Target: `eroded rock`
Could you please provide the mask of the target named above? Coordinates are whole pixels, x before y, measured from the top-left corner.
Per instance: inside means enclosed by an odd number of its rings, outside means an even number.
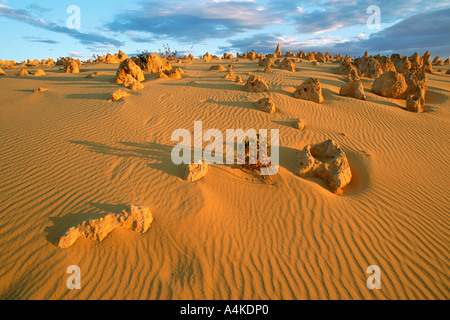
[[[321,143],[305,146],[303,150],[300,153],[298,163],[300,167],[297,174],[302,177],[319,177],[327,183],[332,192],[338,194],[342,193],[343,188],[349,184],[352,178],[352,174],[348,160],[344,152],[337,143],[332,140],[328,140]]]
[[[139,82],[145,80],[143,71],[142,70],[132,59],[126,59],[120,63],[119,67],[116,74],[116,83],[119,84],[123,84],[127,86],[137,81]]]
[[[207,174],[209,167],[207,163],[203,162],[201,163],[195,164],[197,163],[192,163],[187,166],[184,179],[188,181],[189,182],[194,182],[201,179],[202,178]]]
[[[256,102],[256,107],[260,110],[269,113],[273,113],[277,110],[276,109],[275,105],[272,99],[268,98],[262,98]]]
[[[388,71],[379,76],[374,82],[372,86],[372,91],[376,94],[386,97],[390,98],[405,99],[408,87],[404,75],[399,73],[395,71]]]
[[[79,237],[84,237],[88,239],[101,242],[105,237],[115,229],[119,227],[132,230],[141,233],[145,233],[150,227],[154,218],[148,207],[131,205],[120,213],[116,214],[109,214],[101,218],[85,221],[75,227],[70,228],[59,240],[57,244],[58,248],[67,248],[73,245]]]
[[[250,75],[244,87],[246,91],[251,92],[262,92],[270,90],[267,84],[260,76]]]
[[[364,92],[364,88],[362,83],[361,80],[353,80],[352,82],[343,86],[340,90],[339,95],[351,97],[362,100],[366,100],[366,97]]]
[[[315,78],[309,78],[304,81],[297,89],[293,94],[293,97],[296,98],[300,99],[313,101],[317,103],[322,103],[324,100],[322,94],[321,83],[320,85],[319,79]]]

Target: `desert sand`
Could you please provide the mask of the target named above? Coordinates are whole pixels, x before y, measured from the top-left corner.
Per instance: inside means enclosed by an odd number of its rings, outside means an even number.
[[[371,92],[374,78],[360,77],[366,100],[338,95],[349,79],[336,73],[337,64],[322,58],[318,66],[306,61],[294,63],[295,72],[274,67],[272,72],[259,72],[258,60],[219,60],[212,58],[172,62],[173,67],[182,67],[182,79],[157,78],[157,74],[146,73],[143,90],[132,91],[115,82],[119,63],[88,63],[79,66],[80,73],[66,73],[57,66],[39,65],[28,67],[30,75],[17,76],[18,70],[2,68],[7,75],[0,78],[0,299],[450,299],[450,224],[449,169],[450,87],[449,64],[441,66],[442,71],[428,74],[428,88],[425,95],[426,113],[406,112],[406,100],[382,97]],[[257,174],[238,165],[210,165],[206,176],[195,182],[184,181],[186,165],[173,165],[171,133],[180,127],[193,132],[194,121],[203,121],[203,129],[280,129],[280,169],[270,185]],[[328,140],[336,141],[346,153],[353,177],[341,195],[333,194],[323,180],[297,176],[299,152],[306,146]],[[57,248],[58,241],[69,229],[89,220],[120,213],[128,205],[147,206],[155,219],[145,234],[117,227],[100,242],[81,237],[69,248]],[[310,78],[319,78],[323,97],[323,103],[294,98],[293,94],[302,82]],[[381,269],[382,290],[368,290],[366,268],[377,264]],[[66,270],[72,264],[81,268],[81,290],[68,290]],[[244,89],[249,73],[262,78],[269,87],[269,91],[249,92]],[[277,111],[271,114],[258,109],[255,102],[270,97]],[[244,81],[241,85],[225,77],[228,63],[234,64],[233,73]],[[120,88],[131,94],[118,101],[111,101],[111,94]],[[32,75],[39,67],[46,73],[41,76]],[[209,70],[220,63],[225,71]],[[297,129],[298,119],[302,119],[302,130]],[[49,89],[35,94],[37,88]],[[98,76],[85,78],[96,71]]]

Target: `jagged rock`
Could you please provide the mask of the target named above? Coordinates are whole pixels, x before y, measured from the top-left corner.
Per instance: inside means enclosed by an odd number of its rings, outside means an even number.
[[[300,119],[296,119],[295,121],[294,119],[294,126],[296,129],[303,130],[305,128],[306,124],[304,120]]]
[[[415,112],[422,112],[426,111],[425,102],[423,96],[419,95],[409,94],[406,100],[406,108],[408,111]]]
[[[397,72],[402,74],[411,68],[411,63],[407,57],[406,56],[402,56],[398,54],[395,53],[391,55],[391,60],[393,63],[395,67]]]
[[[276,64],[274,62],[271,58],[266,58],[268,57],[261,59],[258,64],[259,66],[264,67],[270,67]]]
[[[40,93],[48,91],[48,89],[43,87],[39,87],[33,91],[35,92],[33,93]]]
[[[242,83],[243,83],[242,77],[241,76],[237,76],[235,79],[235,83],[241,84]]]
[[[127,92],[121,89],[119,89],[114,92],[113,92],[111,96],[111,100],[109,101],[116,101],[120,100],[125,97],[130,96],[130,93]]]
[[[274,72],[273,71],[270,67],[267,67],[262,71],[268,73]]]
[[[445,66],[446,65],[450,64],[450,58],[447,58],[444,62]]]
[[[212,60],[212,57],[210,53],[208,51],[203,57],[204,60]]]
[[[34,75],[37,76],[43,76],[47,74],[42,70],[43,69],[38,68],[35,72]]]
[[[182,79],[182,74],[184,73],[181,68],[177,68],[170,71],[164,71],[166,72],[160,71],[158,74],[158,78],[168,78],[176,80],[181,79]]]
[[[78,73],[80,72],[78,62],[74,60],[70,60],[66,66],[65,67],[65,73]]]
[[[295,60],[291,59],[290,59],[286,57],[278,64],[278,68],[290,71],[296,71],[295,62]]]
[[[0,68],[0,76],[7,76],[7,75],[4,71],[4,70]]]
[[[411,67],[415,67],[420,68],[422,67],[422,59],[418,53],[416,51],[414,54],[409,57],[408,58],[411,64]]]
[[[297,174],[302,177],[318,177],[324,180],[328,185],[332,192],[338,194],[342,193],[343,188],[349,184],[352,178],[352,175],[348,160],[344,152],[337,143],[332,140],[328,140],[321,143],[305,146],[303,150],[301,151],[298,163],[300,167]]]
[[[226,79],[235,79],[236,77],[236,76],[233,71],[232,69],[228,69],[228,71],[226,75],[225,76]]]
[[[159,73],[160,71],[167,72],[172,71],[172,66],[169,61],[162,57],[157,53],[155,53],[138,56],[131,59],[136,63],[136,65],[140,67],[142,71],[150,73]]]
[[[389,57],[379,55],[375,57],[378,62],[379,62],[383,72],[392,71],[396,71],[395,65],[394,64]]]
[[[366,100],[366,97],[364,92],[364,88],[362,83],[361,80],[353,80],[352,82],[343,86],[340,90],[339,95],[344,96],[352,97],[357,99]]]
[[[341,75],[347,76],[349,79],[354,80],[357,78],[359,79],[358,72],[357,68],[348,60],[342,60],[338,69],[337,68],[337,73]]]
[[[422,96],[424,97],[427,89],[428,84],[427,79],[426,73],[423,70],[418,67],[415,67],[410,69],[404,73],[406,83],[408,88],[407,91],[407,95],[410,94]]]
[[[107,53],[105,63],[108,64],[117,64],[121,62],[118,56],[118,54],[114,55],[112,55],[109,53]]]
[[[129,59],[128,55],[123,52],[120,49],[117,55],[119,59],[120,62],[125,61],[123,60]]]
[[[260,76],[250,75],[244,87],[246,91],[251,92],[262,92],[270,90],[267,84]]]
[[[39,60],[35,59],[31,61],[32,60],[28,59],[26,65],[29,67],[33,67],[39,65],[40,61],[39,63]]]
[[[224,59],[233,59],[234,58],[232,54],[228,53],[224,53],[222,57]]]
[[[201,179],[202,178],[207,174],[209,167],[207,163],[203,162],[202,163],[196,164],[197,163],[192,163],[187,166],[184,179],[188,181],[189,182],[194,182]]]
[[[129,84],[129,88],[133,91],[136,91],[141,90],[145,87],[144,86],[141,82],[137,81],[136,81],[130,85]]]
[[[378,78],[383,72],[382,68],[380,64],[375,58],[371,57],[365,58],[367,57],[362,57],[364,58],[358,58],[354,61],[357,67],[359,76],[364,77],[366,77],[374,79]]]
[[[27,69],[21,69],[18,74],[18,76],[26,76],[30,75]]]
[[[102,72],[94,72],[86,76],[86,78],[94,78],[98,77],[102,75],[104,75],[104,73]]]
[[[227,69],[224,66],[219,64],[220,65],[214,65],[209,68],[209,70],[220,71],[224,71]]]
[[[101,242],[105,237],[115,229],[119,227],[132,230],[141,233],[145,233],[150,227],[153,221],[153,216],[148,207],[131,205],[120,213],[116,214],[109,214],[101,218],[85,221],[75,227],[70,228],[59,240],[57,244],[58,248],[67,248],[73,245],[79,237],[84,237],[90,240],[93,240]]]
[[[275,58],[276,57],[282,56],[282,53],[280,48],[280,44],[278,44],[274,54]]]
[[[379,76],[374,82],[372,86],[372,91],[376,94],[386,97],[391,98],[398,98],[403,99],[406,97],[407,89],[408,89],[406,81],[404,75],[393,71],[388,71]]]
[[[322,103],[324,100],[322,94],[321,86],[318,78],[309,78],[304,81],[297,89],[293,94],[293,97],[296,98],[300,99],[313,101],[317,103]]]
[[[431,56],[429,51],[426,51],[422,57],[423,64],[422,67],[423,71],[429,73],[433,73],[433,70],[431,60]]]
[[[277,110],[276,109],[274,102],[269,98],[263,98],[256,102],[256,107],[260,110],[269,113],[273,113]]]
[[[132,59],[126,59],[120,63],[119,67],[116,74],[116,83],[119,84],[123,84],[127,86],[135,82],[136,81],[140,82],[145,80],[143,71],[142,70]]]

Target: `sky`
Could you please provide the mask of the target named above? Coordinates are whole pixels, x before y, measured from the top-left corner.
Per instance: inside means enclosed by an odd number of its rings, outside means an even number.
[[[450,0],[397,1],[393,0],[362,1],[342,0],[240,0],[199,0],[193,1],[171,0],[138,0],[131,2],[120,0],[68,0],[48,1],[26,0],[0,0],[0,60],[17,60],[53,58],[70,56],[86,60],[94,55],[116,53],[119,49],[130,55],[147,50],[151,52],[164,51],[165,44],[182,55],[191,53],[198,57],[207,52],[220,55],[226,51],[234,54],[253,50],[264,53],[274,52],[278,42],[283,52],[318,51],[360,56],[367,50],[371,54],[389,55],[396,52],[407,56],[417,51],[422,55],[426,50],[445,59],[450,56]],[[67,11],[73,4],[79,8],[79,16],[75,15],[76,11]],[[79,17],[79,26],[75,23]]]

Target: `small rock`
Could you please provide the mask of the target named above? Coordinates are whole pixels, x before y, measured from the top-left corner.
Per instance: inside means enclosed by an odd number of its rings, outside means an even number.
[[[33,91],[35,92],[33,93],[40,93],[48,91],[48,89],[43,87],[39,87]]]
[[[111,96],[111,100],[109,101],[116,101],[120,100],[125,97],[130,96],[130,93],[127,92],[122,89],[117,89]]]
[[[203,162],[199,164],[192,163],[187,166],[184,179],[188,181],[189,182],[194,182],[201,179],[202,178],[207,174],[209,166],[204,162]]]
[[[426,111],[425,102],[423,97],[419,95],[417,95],[409,94],[406,100],[406,110],[413,112],[418,112],[418,113]]]
[[[273,113],[277,110],[276,109],[274,102],[269,98],[263,98],[256,102],[256,105],[259,110],[269,113]]]
[[[304,120],[300,119],[296,119],[295,121],[294,119],[294,126],[296,129],[303,130],[305,128],[306,124]]]

